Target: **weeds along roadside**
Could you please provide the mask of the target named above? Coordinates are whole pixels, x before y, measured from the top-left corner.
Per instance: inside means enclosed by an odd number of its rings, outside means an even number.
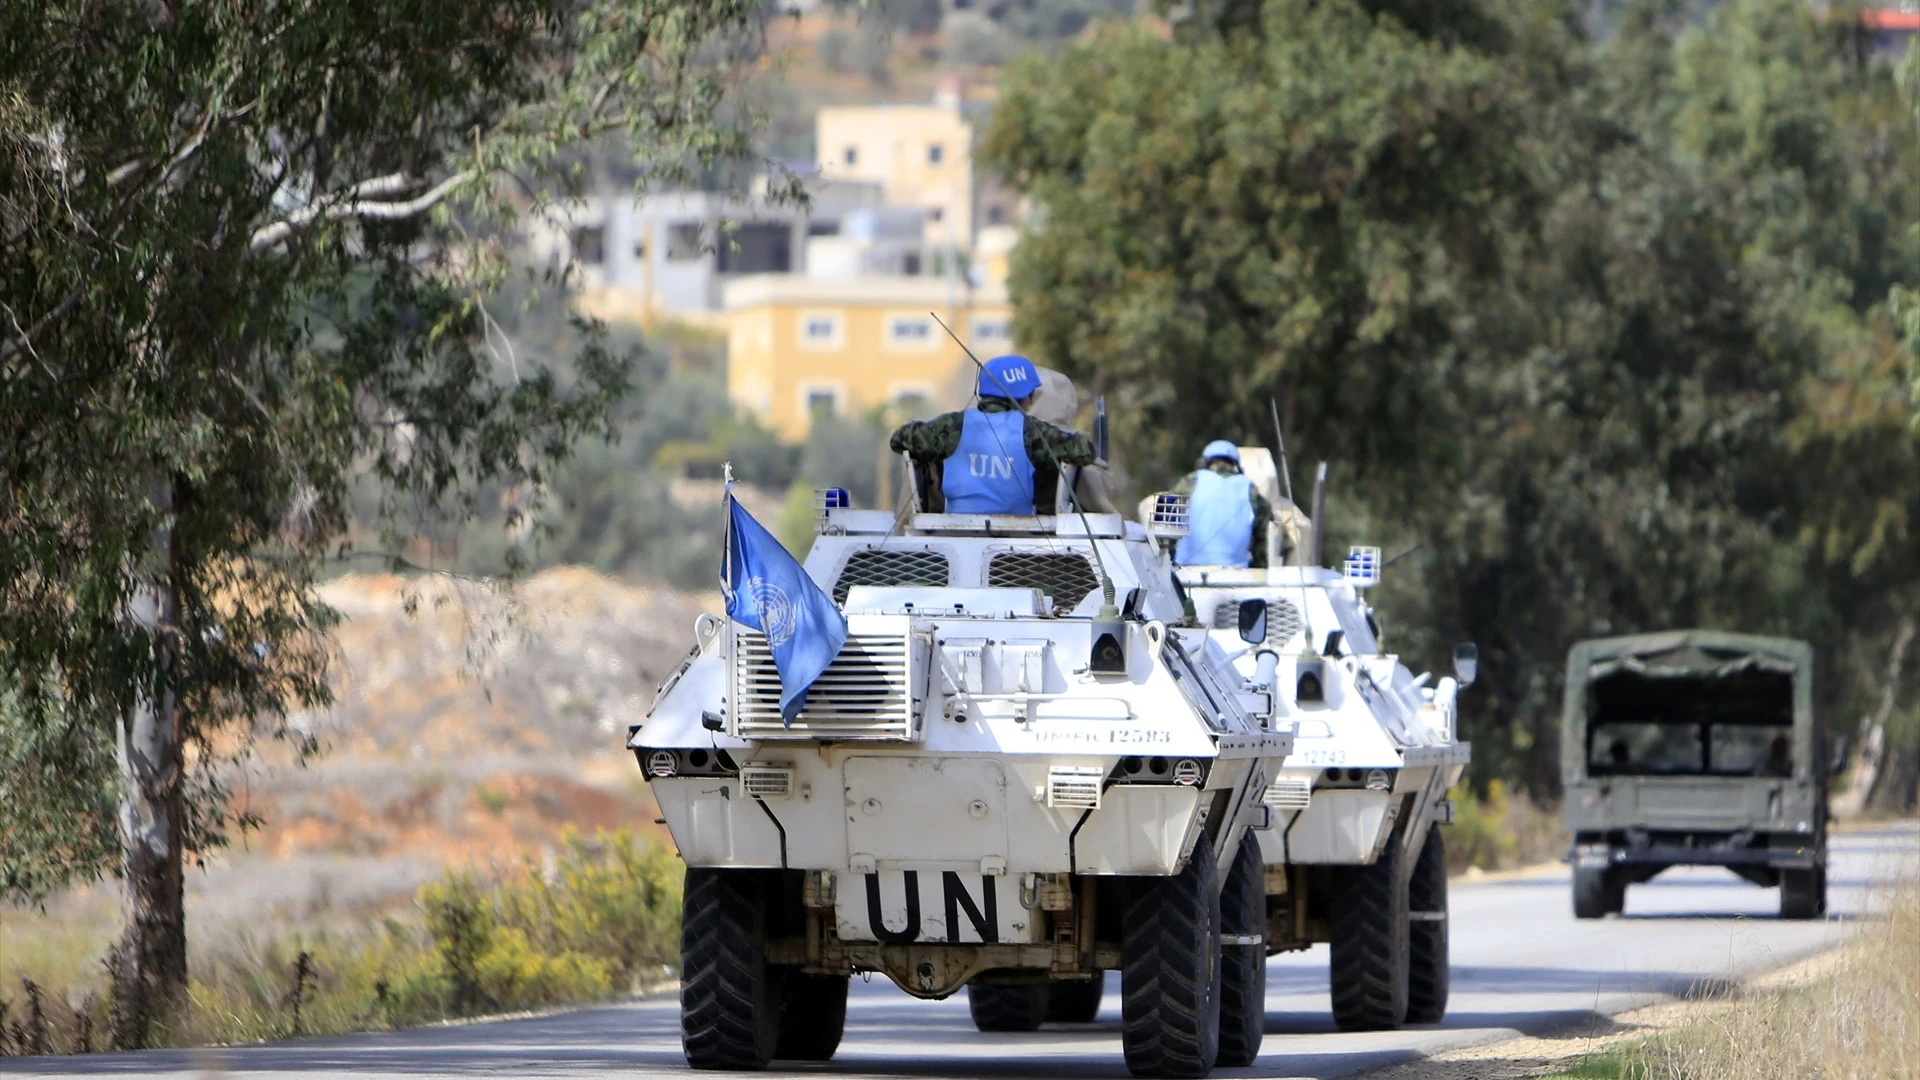
[[[548,867],[529,859],[485,877],[466,870],[450,872],[418,890],[415,919],[385,918],[344,929],[312,932],[291,925],[195,958],[188,1005],[169,1023],[162,1045],[212,1045],[417,1025],[450,1018],[611,998],[637,992],[675,977],[683,868],[671,850],[621,829],[589,837],[570,832]],[[16,974],[0,987],[0,1055],[87,1052],[108,1047],[112,1025],[103,963],[89,969]]]
[[[419,889],[410,915],[353,921],[293,922],[233,934],[224,945],[193,957],[190,1005],[167,1032],[168,1045],[209,1045],[411,1026],[452,1018],[613,998],[671,980],[677,973],[682,864],[668,848],[624,830],[588,837],[569,832],[550,867],[526,860],[493,875],[453,871]],[[51,950],[32,971],[0,970],[0,1055],[83,1052],[108,1047],[111,1029],[102,959],[78,948]],[[1557,814],[1494,782],[1483,799],[1455,789],[1456,823],[1448,832],[1449,860],[1455,870],[1500,870],[1558,858],[1566,849]]]
[[[1902,875],[1877,890],[1882,913],[1867,921],[1856,936],[1811,978],[1765,990],[1723,1005],[1703,1007],[1701,1018],[1657,1035],[1627,1039],[1548,1080],[1804,1080],[1909,1080],[1920,1075],[1920,875],[1911,864]]]
[[[1503,780],[1490,781],[1484,797],[1477,797],[1462,783],[1449,792],[1454,808],[1454,823],[1444,831],[1449,872],[1453,874],[1514,869],[1564,859],[1569,845],[1559,808],[1539,805],[1522,793],[1514,793]]]

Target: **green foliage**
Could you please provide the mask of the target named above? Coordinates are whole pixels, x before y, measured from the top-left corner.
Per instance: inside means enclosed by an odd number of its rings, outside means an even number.
[[[113,813],[118,792],[113,781],[113,750],[97,730],[68,715],[26,716],[26,710],[47,709],[46,704],[25,700],[0,679],[0,804],[9,808],[0,835],[0,896],[43,897],[67,880],[111,861],[118,850]]]
[[[1113,405],[1116,443],[1148,482],[1165,482],[1211,437],[1270,442],[1268,400],[1279,401],[1295,458],[1333,462],[1332,535],[1373,522],[1372,542],[1424,546],[1378,594],[1398,650],[1439,659],[1454,639],[1480,643],[1483,679],[1467,700],[1477,783],[1508,776],[1539,797],[1556,789],[1559,681],[1566,648],[1581,636],[1707,624],[1811,637],[1832,667],[1821,693],[1843,724],[1874,686],[1892,616],[1920,595],[1920,450],[1906,430],[1913,404],[1885,295],[1920,278],[1920,238],[1894,225],[1920,219],[1920,138],[1886,67],[1867,61],[1857,26],[1790,0],[1731,0],[1693,26],[1676,26],[1655,2],[1629,5],[1610,39],[1586,40],[1573,5],[1467,0],[1442,5],[1268,0],[1215,6],[1171,43],[1139,26],[1111,28],[1053,58],[1014,65],[984,141],[985,158],[1033,197],[1040,220],[1012,256],[1018,337]]]
[[[1463,783],[1448,793],[1455,809],[1454,823],[1446,830],[1447,857],[1450,871],[1459,872],[1471,867],[1483,870],[1511,869],[1559,859],[1567,849],[1568,837],[1562,829],[1558,809],[1542,807],[1523,794],[1514,794],[1507,783],[1498,779],[1488,782],[1484,794],[1478,794]]]
[[[600,327],[575,319],[565,356],[513,353],[489,308],[506,273],[499,240],[532,190],[536,208],[577,184],[581,149],[617,142],[649,183],[679,184],[746,154],[749,123],[728,92],[747,68],[761,6],[750,2],[492,0],[478,5],[225,3],[105,6],[62,0],[20,0],[0,10],[0,427],[0,676],[18,700],[8,724],[38,724],[22,754],[63,756],[69,789],[44,805],[92,804],[108,783],[101,748],[141,701],[170,714],[153,729],[180,735],[128,759],[147,776],[122,795],[169,804],[180,741],[192,746],[181,811],[142,816],[179,832],[162,840],[169,851],[217,846],[228,823],[218,767],[235,734],[274,732],[287,711],[326,703],[326,610],[310,587],[319,568],[359,541],[398,561],[412,536],[470,518],[487,490],[516,491],[508,517],[537,526],[540,497],[579,442],[609,434],[636,359]],[[84,813],[42,867],[7,870],[9,896],[104,870],[106,850]],[[369,533],[351,530],[355,497],[364,498]],[[507,569],[525,563],[517,544],[500,552]],[[21,801],[0,803],[11,836]]]
[[[587,837],[568,835],[549,868],[527,861],[487,881],[457,870],[422,888],[417,896],[420,920],[387,919],[351,928],[308,931],[286,928],[257,939],[242,935],[235,944],[197,958],[187,1006],[154,1041],[164,1045],[206,1045],[283,1038],[292,1033],[294,987],[301,986],[301,1033],[326,1034],[424,1024],[455,1016],[593,1000],[646,988],[670,977],[677,962],[682,866],[670,851],[624,830]],[[49,984],[47,996],[85,1011],[95,1033],[107,1031],[108,1007],[95,990],[99,964],[83,959],[64,971],[33,970],[33,977]],[[55,1007],[48,1034],[55,1052],[77,1052],[82,1032],[72,1010]],[[299,980],[296,964],[303,951],[310,956],[310,978]]]

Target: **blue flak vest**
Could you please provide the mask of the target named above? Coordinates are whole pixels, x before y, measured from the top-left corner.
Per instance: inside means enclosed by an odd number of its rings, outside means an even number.
[[[1175,562],[1179,565],[1245,567],[1249,565],[1254,513],[1251,500],[1252,481],[1243,474],[1222,475],[1210,469],[1198,471],[1190,503],[1190,534],[1180,540],[1175,553]]]
[[[1034,470],[1025,447],[1025,414],[1014,408],[992,414],[969,408],[963,415],[963,430],[957,450],[943,463],[942,488],[948,513],[995,514],[1029,516],[1034,514]]]

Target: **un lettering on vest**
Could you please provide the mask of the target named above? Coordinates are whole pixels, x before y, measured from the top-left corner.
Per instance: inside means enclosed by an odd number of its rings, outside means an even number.
[[[1015,476],[1013,459],[1009,456],[969,453],[968,458],[969,471],[972,476],[980,478],[1013,480]]]

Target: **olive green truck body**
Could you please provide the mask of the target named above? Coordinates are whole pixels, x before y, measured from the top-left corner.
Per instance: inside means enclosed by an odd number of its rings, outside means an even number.
[[[1623,910],[1626,886],[1645,882],[1672,866],[1721,865],[1761,887],[1781,887],[1781,917],[1814,918],[1824,913],[1829,764],[1825,736],[1812,704],[1813,654],[1805,642],[1704,630],[1685,630],[1582,641],[1570,651],[1564,698],[1562,757],[1566,823],[1572,838],[1575,915],[1591,919]]]

